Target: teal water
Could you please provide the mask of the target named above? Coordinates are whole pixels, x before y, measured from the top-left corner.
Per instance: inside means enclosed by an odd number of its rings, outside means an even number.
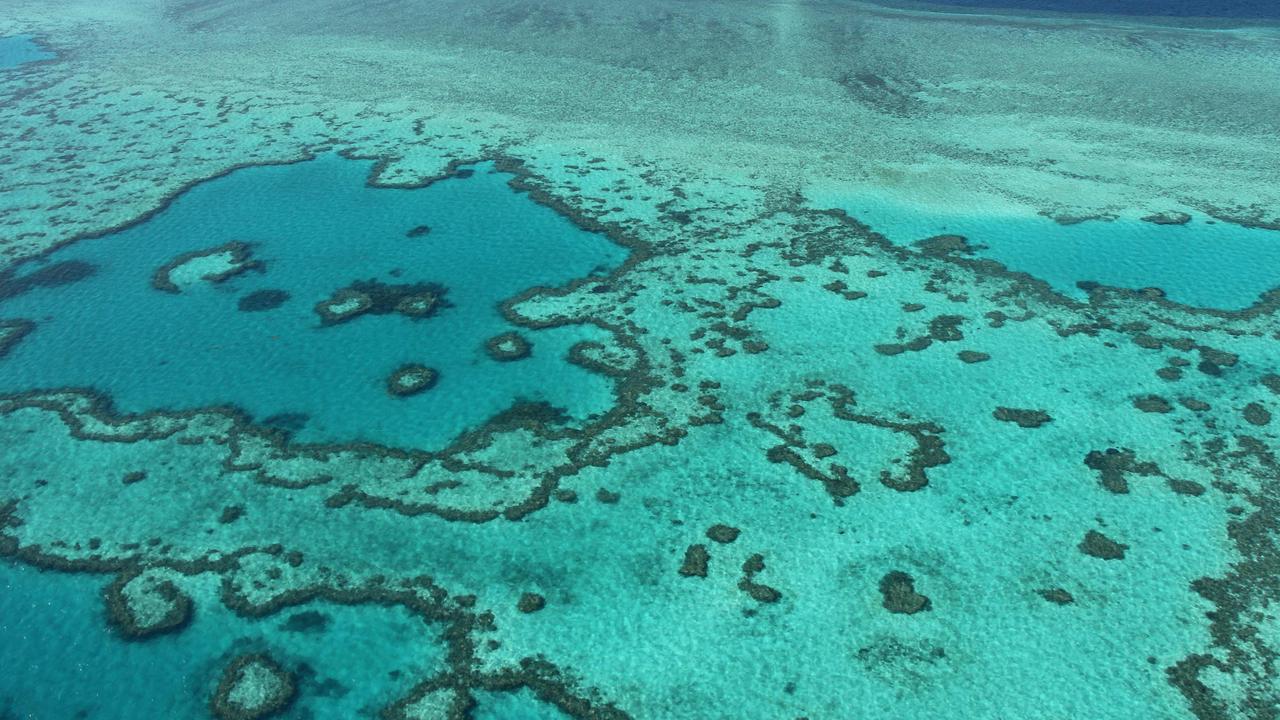
[[[0,70],[15,67],[30,62],[51,59],[57,56],[36,42],[34,37],[29,35],[15,35],[17,36],[0,37]]]
[[[248,652],[268,652],[295,667],[310,666],[299,675],[299,699],[285,716],[294,719],[375,717],[377,711],[410,689],[419,677],[438,671],[444,662],[438,631],[402,609],[308,603],[257,621],[239,617],[216,602],[217,583],[207,579],[193,583],[199,602],[192,623],[182,631],[139,643],[122,640],[105,626],[101,589],[109,577],[61,574],[3,561],[0,565],[0,591],[4,596],[0,629],[0,718],[135,720],[139,718],[194,718],[208,716],[207,701],[217,684],[223,666],[234,656]]]
[[[974,11],[991,10],[1041,11],[1070,13],[1203,18],[1280,19],[1280,5],[1267,0],[931,0],[930,5],[970,9]]]
[[[0,319],[32,319],[37,325],[1,362],[0,393],[83,386],[107,394],[122,411],[188,410],[230,403],[260,420],[291,415],[300,442],[370,441],[398,447],[434,448],[521,400],[547,401],[579,419],[607,410],[613,399],[609,380],[564,361],[570,345],[602,336],[588,325],[522,332],[534,347],[529,359],[499,363],[484,352],[487,338],[516,329],[502,318],[497,304],[530,287],[560,285],[585,275],[605,273],[622,262],[627,251],[508,188],[506,176],[481,163],[469,177],[444,180],[418,190],[372,188],[365,183],[373,164],[330,155],[299,164],[245,169],[189,190],[159,214],[129,229],[71,246],[18,269],[0,303]],[[325,328],[312,307],[353,282],[369,279],[391,284],[435,283],[445,286],[449,305],[430,318],[414,319],[399,314],[365,315]],[[176,294],[152,288],[152,273],[177,256],[233,241],[248,242],[262,267],[217,283],[200,281]],[[388,377],[405,363],[420,363],[439,371],[435,388],[411,397],[394,397],[385,390]],[[238,304],[246,295],[268,289],[285,291],[289,298],[273,310],[243,311]],[[77,280],[30,285],[43,272]],[[414,227],[431,227],[425,235],[410,236]]]
[[[1104,3],[1078,0],[1087,18],[898,11],[864,2],[533,0],[95,2],[23,4],[9,21],[68,50],[0,76],[0,719],[242,720],[267,713],[225,713],[214,684],[254,653],[298,683],[286,720],[1273,720],[1280,705],[1280,320],[1274,307],[1218,315],[1117,293],[1098,305],[1067,303],[983,264],[900,251],[938,234],[964,234],[974,251],[1083,300],[1088,284],[1162,289],[1171,300],[1200,307],[1243,309],[1280,282],[1279,233],[1212,220],[1205,212],[1280,224],[1276,137],[1280,42],[1262,23],[1093,18]],[[447,453],[290,445],[204,410],[228,405],[298,441],[436,449],[478,427]],[[160,633],[128,642],[103,590],[139,572],[128,606]],[[331,323],[314,308],[352,287],[379,295],[376,311]],[[523,399],[563,409],[524,423],[483,423]],[[436,380],[402,397],[388,379],[419,365]],[[1063,224],[1035,212],[1062,208],[1122,216]],[[890,248],[825,208],[841,208],[898,244]],[[437,176],[451,161],[472,163],[421,188],[375,186]],[[1144,223],[1143,211],[1190,212],[1186,225]],[[190,597],[191,622],[167,625],[162,611]],[[990,0],[990,4],[1048,10],[1069,0]],[[503,170],[495,155],[523,161],[520,183]],[[334,152],[284,165],[317,146]]]
[[[1170,300],[1197,307],[1237,310],[1253,305],[1264,292],[1280,286],[1280,232],[1215,220],[1194,212],[1190,222],[1180,225],[1159,225],[1132,217],[1063,224],[1043,215],[986,215],[962,210],[946,211],[879,198],[864,200],[817,192],[810,200],[817,207],[840,207],[898,244],[910,245],[935,235],[952,234],[964,236],[979,256],[997,260],[1012,270],[1028,273],[1049,283],[1060,293],[1082,299],[1088,296],[1078,283],[1095,283],[1124,289],[1160,288]]]

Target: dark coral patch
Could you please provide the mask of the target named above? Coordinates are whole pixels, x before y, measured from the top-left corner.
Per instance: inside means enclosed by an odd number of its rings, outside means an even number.
[[[429,389],[435,385],[438,380],[438,372],[431,368],[418,364],[407,364],[396,370],[388,379],[386,385],[388,393],[400,397],[413,395]]]
[[[1189,223],[1193,217],[1190,214],[1179,211],[1162,211],[1147,215],[1141,218],[1142,221],[1159,225],[1183,225]]]
[[[849,473],[845,466],[834,464],[830,466],[829,473],[825,473],[807,462],[793,449],[784,444],[770,448],[766,453],[766,459],[774,463],[786,463],[792,465],[802,474],[822,483],[828,494],[839,504],[845,499],[854,496],[860,489],[860,485]]]
[[[329,298],[314,305],[314,311],[320,316],[322,326],[335,325],[350,320],[371,310],[373,306],[373,300],[367,294],[352,290],[348,288],[337,291]]]
[[[839,280],[835,280],[822,286],[824,289],[842,296],[846,300],[858,300],[866,297],[867,293],[863,291],[850,289],[845,281]]]
[[[1268,374],[1260,377],[1260,383],[1273,393],[1280,395],[1280,374]]]
[[[504,362],[522,359],[531,356],[531,344],[517,332],[507,332],[488,339],[485,343],[486,352],[495,360]]]
[[[278,308],[290,298],[290,294],[284,290],[274,289],[265,289],[250,293],[239,300],[237,305],[239,310],[245,312],[255,312],[266,311]]]
[[[1104,560],[1117,560],[1124,559],[1128,545],[1118,542],[1095,530],[1089,530],[1077,548],[1084,554]]]
[[[1202,412],[1210,410],[1211,406],[1206,402],[1193,398],[1181,397],[1178,402],[1188,409],[1197,412]]]
[[[194,605],[190,597],[168,580],[155,582],[135,574],[121,575],[107,587],[104,592],[108,620],[126,639],[141,640],[180,630],[189,624],[193,615]],[[150,600],[143,603],[148,608],[141,613],[131,599],[129,588],[133,583],[146,584],[144,588],[136,590],[150,596]]]
[[[935,236],[918,241],[914,244],[924,255],[937,258],[943,258],[953,255],[971,255],[980,247],[975,247],[963,236],[951,234]]]
[[[921,336],[904,343],[891,343],[874,345],[873,348],[877,353],[887,356],[895,356],[907,352],[918,352],[926,349],[931,346],[933,339],[928,336]]]
[[[753,554],[742,565],[743,576],[738,583],[739,588],[745,592],[756,601],[761,603],[770,604],[778,602],[782,596],[781,592],[770,586],[755,582],[756,575],[765,570],[764,556],[760,554]]]
[[[262,424],[288,433],[295,433],[303,429],[311,417],[307,413],[287,412],[272,415],[262,420]]]
[[[1167,482],[1170,489],[1177,494],[1196,497],[1202,495],[1206,492],[1206,488],[1198,482],[1169,478]]]
[[[231,256],[226,270],[204,275],[201,279],[213,283],[220,283],[249,270],[263,271],[264,266],[261,262],[253,260],[251,248],[247,242],[232,241],[218,246],[182,253],[154,271],[151,281],[152,288],[164,292],[178,294],[182,289],[175,283],[171,275],[175,270],[192,261],[202,258],[227,253]]]
[[[433,316],[441,310],[450,306],[445,297],[448,290],[441,285],[433,283],[391,284],[372,279],[354,282],[345,288],[339,289],[328,299],[317,304],[314,309],[321,318],[321,326],[332,326],[365,314],[382,315],[397,313],[413,319],[425,319]]]
[[[1132,337],[1132,342],[1142,348],[1152,350],[1159,350],[1163,348],[1164,344],[1162,341],[1146,333],[1141,332],[1136,334]]]
[[[0,358],[4,357],[29,333],[35,328],[35,323],[28,320],[9,320],[0,322]]]
[[[1021,409],[1000,406],[995,409],[992,416],[997,420],[1014,423],[1023,428],[1037,428],[1052,421],[1052,417],[1045,410],[1033,409]]]
[[[1074,598],[1072,594],[1064,589],[1060,588],[1050,588],[1037,590],[1038,594],[1047,601],[1060,605],[1068,605],[1074,603]]]
[[[1165,398],[1155,395],[1147,395],[1137,398],[1135,398],[1133,402],[1134,407],[1144,412],[1151,413],[1168,413],[1172,411],[1172,405]]]
[[[707,577],[710,556],[706,546],[701,544],[692,544],[686,550],[682,564],[678,571],[680,575],[687,577]]]
[[[717,524],[710,527],[706,532],[706,536],[717,543],[726,544],[734,542],[738,537],[740,533],[740,529],[724,524]]]
[[[792,405],[784,410],[787,417],[796,418],[806,414],[800,402],[808,402],[824,397],[830,404],[831,413],[838,419],[910,435],[917,446],[907,454],[905,465],[895,459],[892,468],[883,469],[880,474],[881,484],[902,492],[918,491],[928,485],[927,469],[950,462],[940,433],[944,430],[935,424],[907,422],[905,414],[896,420],[856,412],[856,401],[851,388],[833,384],[825,391],[815,389],[826,384],[819,381],[804,392],[790,396]],[[771,462],[789,464],[803,475],[822,483],[837,506],[859,491],[860,486],[843,464],[827,463],[825,469],[810,461],[802,453],[806,446],[798,426],[785,427],[771,423],[760,412],[748,412],[747,419],[753,426],[766,430],[784,442],[766,451],[766,458]],[[826,443],[816,443],[810,448],[814,457],[820,459],[836,448]],[[774,410],[783,413],[784,396],[777,394],[770,399]]]
[[[572,363],[580,366],[590,371],[617,378],[627,377],[629,363],[624,354],[615,351],[604,344],[593,341],[580,341],[569,348],[567,359]]]
[[[405,296],[396,304],[394,310],[401,315],[412,318],[426,318],[434,315],[440,306],[441,299],[438,294],[429,291],[427,292]]]
[[[957,357],[963,362],[970,364],[980,363],[989,360],[991,356],[984,352],[969,350],[959,351]]]
[[[1257,402],[1247,404],[1243,409],[1242,414],[1245,420],[1251,424],[1257,426],[1265,426],[1271,422],[1271,413]]]
[[[13,298],[37,288],[50,288],[71,284],[89,278],[97,272],[97,267],[85,261],[71,260],[45,266],[24,276],[18,276],[15,268],[0,272],[0,300]]]
[[[1085,465],[1099,473],[1100,481],[1104,488],[1113,493],[1122,494],[1129,492],[1128,475],[1132,474],[1145,477],[1162,475],[1156,463],[1139,461],[1134,451],[1127,448],[1109,448],[1105,451],[1091,451],[1084,459]]]
[[[929,336],[933,339],[940,342],[953,342],[961,340],[965,337],[960,329],[965,319],[962,315],[941,315],[931,319],[929,326]]]
[[[537,612],[543,609],[546,605],[546,600],[542,595],[535,593],[527,592],[522,594],[517,603],[517,609],[522,613],[529,614]]]
[[[325,613],[315,610],[309,610],[295,613],[289,616],[285,622],[281,624],[281,631],[304,634],[315,634],[322,633],[327,629],[331,618]]]
[[[224,671],[212,698],[210,708],[214,716],[220,720],[257,720],[282,712],[289,707],[296,695],[296,682],[292,674],[266,654],[256,653],[238,656]]]
[[[1221,367],[1233,367],[1239,362],[1239,356],[1233,353],[1206,346],[1198,346],[1197,349],[1203,361]]]
[[[888,573],[880,580],[879,587],[882,597],[882,606],[890,612],[897,614],[914,614],[931,609],[931,602],[928,597],[916,591],[914,578],[910,574],[896,570]]]

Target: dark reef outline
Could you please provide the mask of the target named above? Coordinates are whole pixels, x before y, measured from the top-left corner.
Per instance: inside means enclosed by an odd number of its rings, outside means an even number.
[[[31,332],[36,329],[36,322],[25,319],[17,319],[15,320],[0,320],[0,329],[6,331],[0,337],[0,359],[4,358]]]
[[[251,653],[236,657],[225,669],[210,701],[210,710],[213,716],[219,720],[256,720],[276,715],[286,710],[297,697],[296,681],[292,673],[285,669],[269,655],[264,653]],[[262,665],[282,683],[282,689],[278,696],[268,699],[265,707],[247,710],[236,707],[230,698],[244,668],[253,664]]]
[[[190,251],[179,254],[155,270],[151,279],[152,288],[162,292],[178,294],[182,289],[171,280],[170,275],[174,270],[193,260],[227,252],[232,254],[232,267],[222,272],[205,275],[200,278],[211,283],[218,284],[249,270],[260,270],[264,267],[261,262],[252,260],[251,244],[241,241],[230,241],[217,246]]]
[[[473,612],[474,597],[461,595],[452,597],[429,577],[423,576],[393,584],[376,577],[359,587],[335,587],[321,583],[289,589],[255,605],[226,574],[238,567],[241,557],[261,553],[277,557],[288,557],[282,544],[244,547],[215,559],[145,561],[136,557],[70,559],[46,552],[38,545],[23,547],[4,531],[21,525],[16,500],[0,504],[0,555],[46,570],[69,573],[118,574],[112,585],[125,582],[147,569],[165,569],[189,576],[211,573],[223,576],[219,600],[240,618],[259,619],[288,608],[316,601],[351,606],[372,604],[403,607],[427,624],[442,623],[448,672],[419,684],[410,694],[383,710],[380,716],[388,720],[404,717],[401,709],[430,690],[448,685],[468,701],[449,717],[464,720],[472,703],[470,690],[514,691],[526,687],[576,720],[627,720],[631,716],[602,699],[592,690],[579,690],[579,683],[553,664],[539,657],[522,658],[519,668],[484,674],[476,669],[476,641],[472,635],[492,628],[494,618],[490,612]]]

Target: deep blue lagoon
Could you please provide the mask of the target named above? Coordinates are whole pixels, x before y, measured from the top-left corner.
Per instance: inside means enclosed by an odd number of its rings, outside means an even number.
[[[88,388],[110,397],[118,411],[190,410],[221,405],[237,406],[258,421],[277,419],[302,442],[373,442],[405,448],[436,448],[520,400],[550,403],[579,419],[607,410],[612,400],[611,382],[565,361],[571,345],[602,337],[594,328],[579,326],[523,332],[532,351],[516,363],[494,359],[486,351],[486,340],[518,329],[502,319],[499,304],[531,287],[561,285],[592,274],[605,275],[625,259],[626,250],[514,192],[488,162],[419,190],[374,188],[365,183],[374,163],[328,155],[303,163],[241,170],[185,192],[161,213],[121,232],[74,245],[10,272],[0,304],[0,319],[33,321],[34,327],[5,358],[0,390]],[[315,308],[346,287],[372,280],[374,288],[435,288],[438,305],[428,318],[397,312],[357,315],[344,322],[328,325]],[[199,268],[181,289],[157,290],[155,274],[178,257],[243,242],[253,266],[217,283],[201,278]],[[431,367],[439,376],[431,390],[406,398],[387,392],[390,376],[407,363]]]

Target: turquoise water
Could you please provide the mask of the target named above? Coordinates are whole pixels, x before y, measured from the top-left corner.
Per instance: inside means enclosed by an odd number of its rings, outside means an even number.
[[[1249,4],[990,0],[975,17],[968,3],[740,0],[161,1],[97,0],[79,3],[7,3],[0,20],[23,53],[56,40],[59,59],[0,73],[0,720],[353,720],[1275,720],[1280,703],[1280,294],[1280,165],[1280,32],[1247,16]]]
[[[36,42],[34,37],[29,35],[14,35],[16,36],[0,37],[0,69],[16,67],[29,62],[53,58],[57,56]]]
[[[931,4],[941,7],[950,6],[978,11],[992,9],[1026,11],[1044,11],[1070,13],[1205,18],[1274,19],[1280,18],[1280,7],[1267,0],[984,0],[933,0]]]
[[[413,686],[415,677],[438,671],[444,662],[438,631],[405,611],[370,610],[320,602],[308,603],[262,620],[241,619],[215,602],[201,602],[192,623],[179,634],[163,636],[144,643],[125,641],[104,627],[101,588],[107,581],[100,577],[59,574],[5,562],[0,565],[0,589],[4,597],[0,631],[0,717],[129,720],[139,718],[193,718],[207,715],[207,699],[217,684],[221,668],[231,656],[247,652],[270,652],[293,664],[306,663],[311,669],[301,682],[300,699],[287,716],[293,718],[373,717],[377,711]],[[209,601],[216,593],[216,583],[204,582],[200,599]],[[308,624],[290,619],[303,613],[322,622]]]
[[[1157,224],[1133,217],[1062,224],[1049,217],[1034,215],[986,216],[960,210],[941,209],[878,198],[861,200],[833,193],[816,193],[809,201],[816,207],[835,207],[843,209],[900,245],[910,245],[934,236],[948,234],[965,236],[977,256],[997,260],[1012,270],[1028,273],[1049,283],[1062,294],[1082,299],[1088,295],[1078,284],[1090,282],[1125,289],[1160,288],[1170,300],[1193,306],[1230,310],[1240,310],[1257,302],[1262,294],[1280,286],[1280,231],[1246,227],[1193,213],[1186,224]]]
[[[299,442],[369,441],[398,447],[435,448],[510,406],[517,399],[549,402],[579,419],[607,410],[613,400],[610,381],[564,361],[570,345],[602,334],[581,326],[523,332],[534,347],[529,359],[499,363],[485,353],[485,340],[516,328],[502,319],[498,304],[530,287],[560,285],[589,274],[605,274],[624,260],[626,250],[508,189],[506,176],[481,163],[469,177],[444,180],[419,190],[377,189],[364,184],[373,164],[330,155],[304,163],[242,170],[192,189],[155,217],[126,230],[72,246],[17,269],[8,298],[0,299],[0,317],[32,319],[37,327],[3,359],[0,392],[83,386],[107,394],[121,411],[184,410],[227,404],[241,408],[257,420],[291,415]],[[397,314],[363,315],[327,328],[312,308],[351,283],[371,279],[390,284],[443,284],[448,306],[425,320]],[[218,283],[199,281],[177,294],[152,287],[153,273],[177,256],[234,241],[247,242],[262,266]],[[435,388],[411,397],[394,397],[385,390],[389,375],[406,363],[422,363],[440,373]],[[88,276],[70,283],[25,287],[23,281],[51,268],[84,268]],[[240,299],[266,289],[285,291],[289,298],[273,310],[239,310]],[[410,237],[410,230],[426,225],[430,233]]]

